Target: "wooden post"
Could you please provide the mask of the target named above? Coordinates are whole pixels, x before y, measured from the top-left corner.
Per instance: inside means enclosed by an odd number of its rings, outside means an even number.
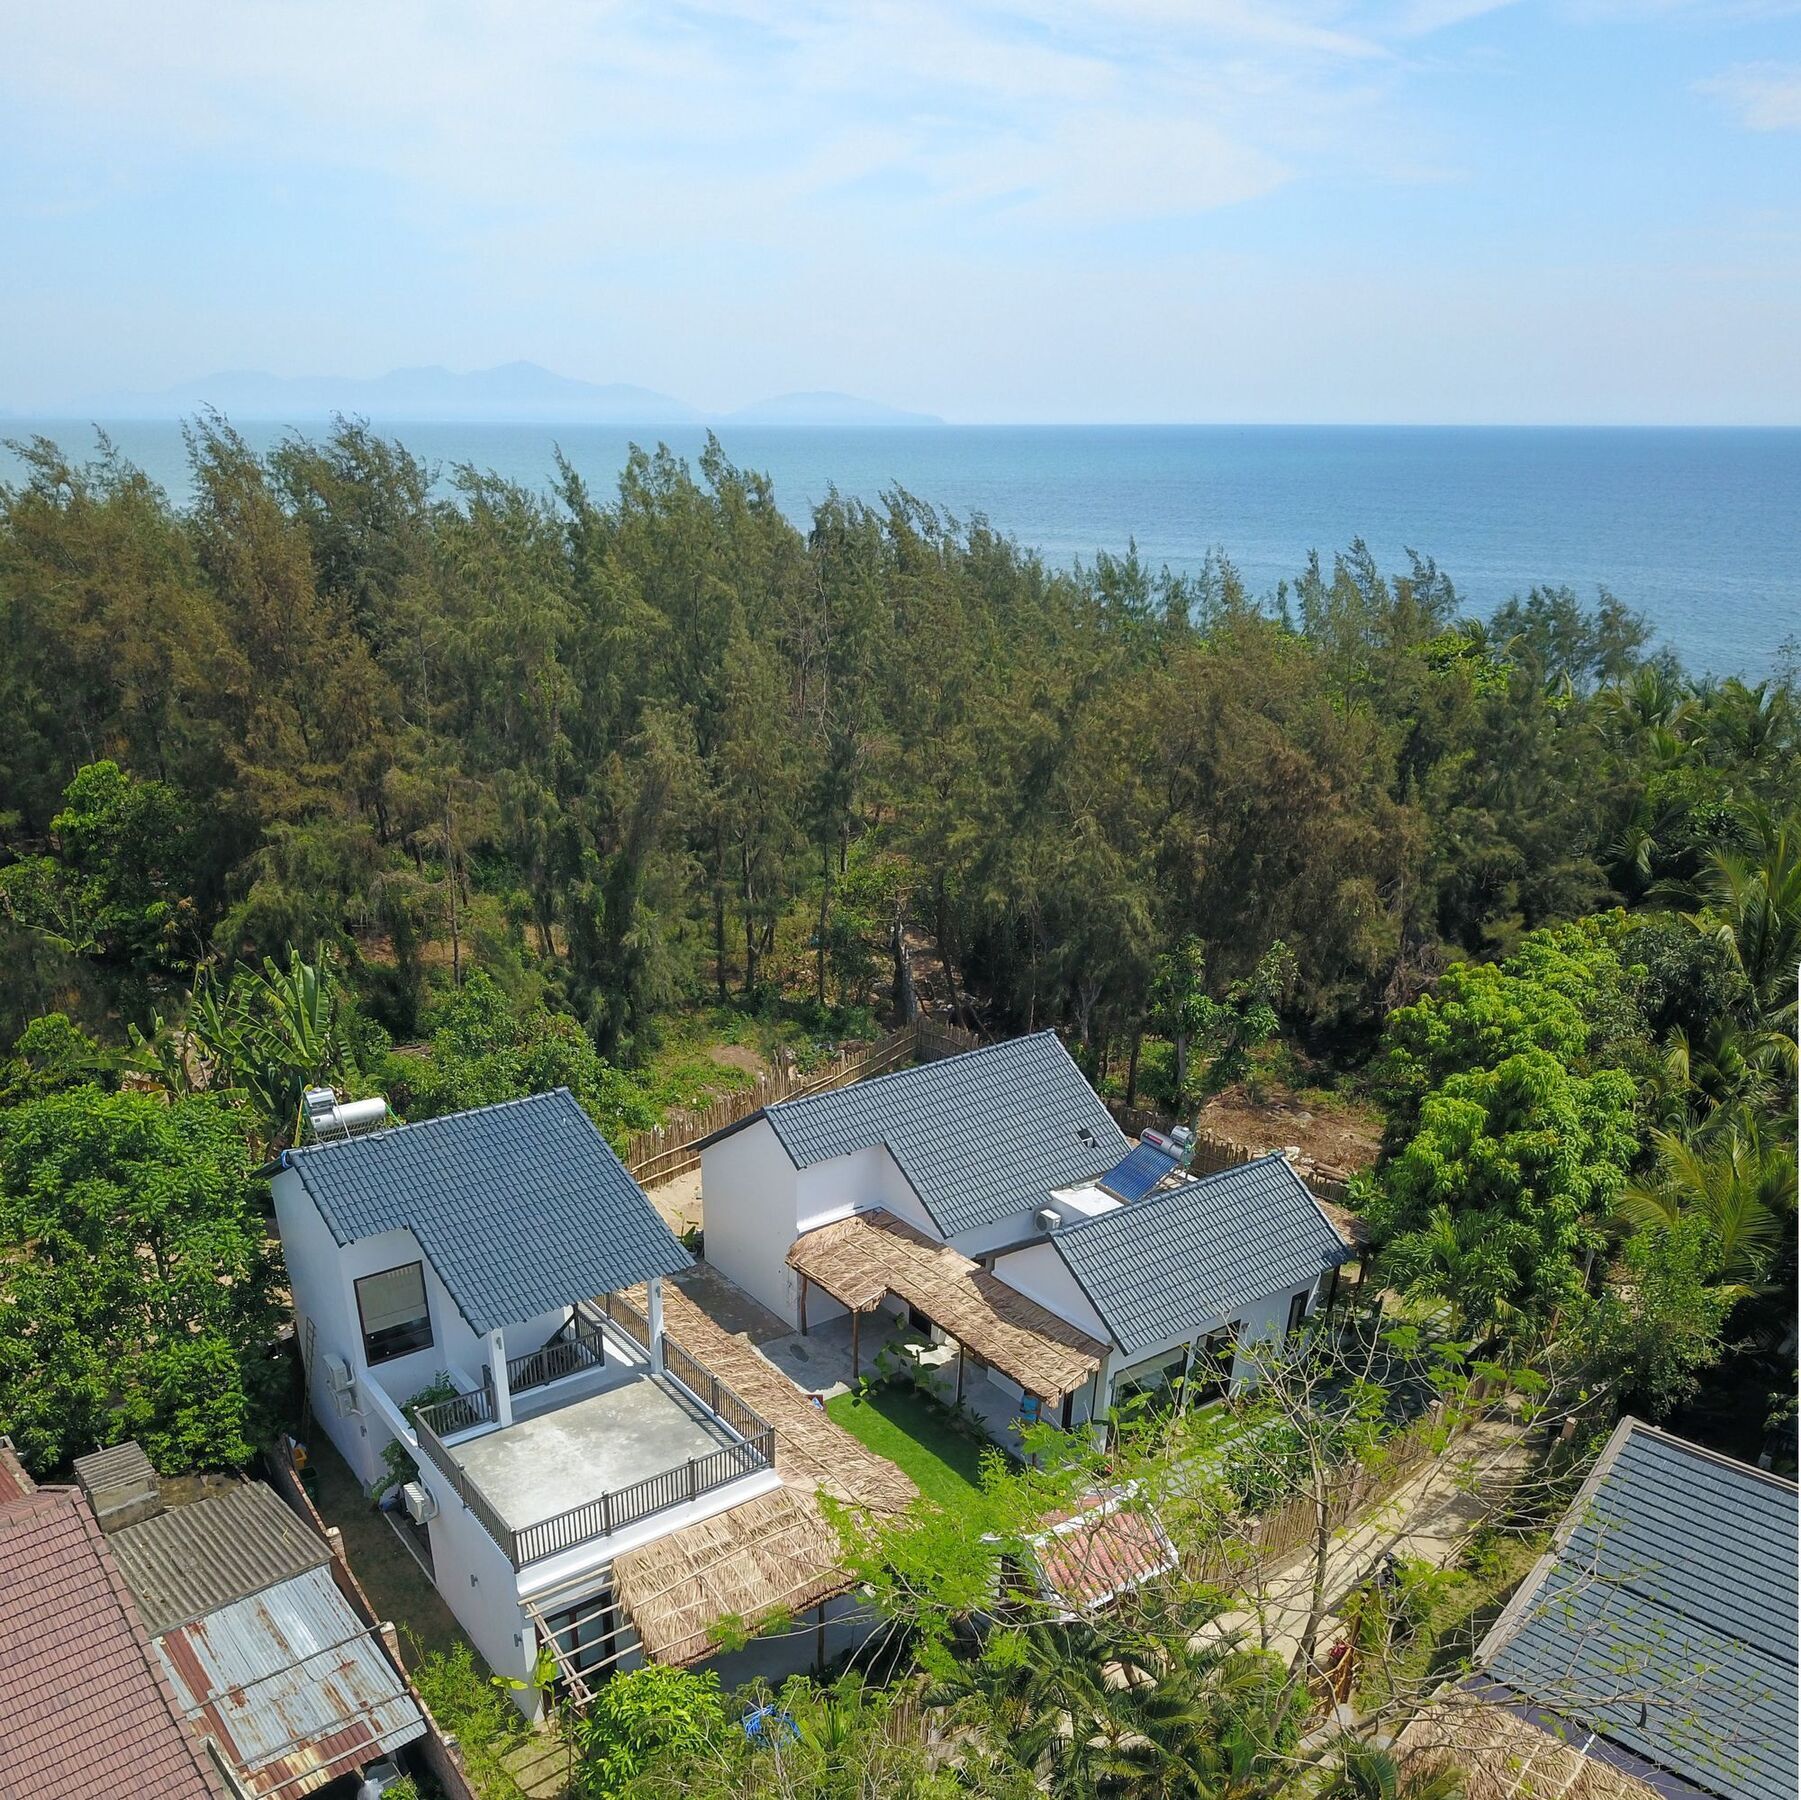
[[[827,1643],[825,1613],[825,1604],[822,1600],[815,1608],[816,1620],[816,1654],[815,1671],[822,1678],[825,1672],[827,1652]]]
[[[807,1301],[809,1281],[805,1273],[800,1274],[798,1313],[799,1317],[799,1332],[803,1337],[807,1335]]]
[[[852,1366],[853,1382],[858,1378],[860,1367],[860,1328],[861,1312],[855,1309],[852,1314]]]
[[[961,1406],[963,1398],[964,1386],[964,1372],[967,1353],[966,1348],[962,1342],[958,1340],[958,1356],[955,1401],[956,1405]]]

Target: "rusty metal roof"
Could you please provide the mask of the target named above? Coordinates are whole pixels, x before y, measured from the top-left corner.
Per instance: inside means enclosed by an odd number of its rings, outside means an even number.
[[[328,1545],[306,1527],[267,1485],[255,1481],[112,1532],[112,1547],[148,1628],[155,1635],[329,1561]]]
[[[155,1640],[180,1705],[199,1732],[211,1738],[251,1791],[270,1800],[292,1800],[425,1734],[424,1719],[378,1644],[339,1593],[329,1568],[316,1568],[167,1631]]]

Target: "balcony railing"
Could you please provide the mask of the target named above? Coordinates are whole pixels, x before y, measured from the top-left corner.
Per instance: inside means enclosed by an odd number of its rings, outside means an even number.
[[[688,1503],[738,1479],[774,1466],[775,1434],[772,1427],[688,1353],[665,1339],[665,1373],[736,1435],[738,1441],[525,1527],[509,1526],[462,1467],[444,1440],[480,1425],[497,1423],[490,1387],[418,1410],[415,1428],[420,1452],[447,1479],[460,1499],[518,1569],[633,1525],[660,1511]],[[509,1381],[516,1366],[546,1359],[545,1368],[598,1366],[603,1354],[594,1320],[578,1314],[574,1335],[509,1363]],[[557,1376],[542,1373],[540,1382]]]
[[[557,1337],[538,1350],[507,1361],[509,1390],[516,1394],[583,1370],[602,1366],[605,1361],[604,1334],[589,1321],[579,1315],[566,1323]]]

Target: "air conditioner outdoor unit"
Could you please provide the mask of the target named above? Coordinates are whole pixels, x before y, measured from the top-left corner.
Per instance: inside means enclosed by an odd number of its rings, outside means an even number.
[[[424,1525],[437,1515],[438,1507],[434,1497],[423,1485],[417,1482],[408,1482],[401,1488],[401,1500],[408,1517],[415,1525]]]
[[[328,1352],[324,1358],[324,1365],[327,1388],[333,1397],[340,1417],[356,1409],[356,1383],[354,1375],[345,1358]]]
[[[1037,1228],[1047,1233],[1055,1232],[1064,1222],[1061,1214],[1056,1208],[1046,1207],[1037,1211],[1034,1215],[1034,1223]]]

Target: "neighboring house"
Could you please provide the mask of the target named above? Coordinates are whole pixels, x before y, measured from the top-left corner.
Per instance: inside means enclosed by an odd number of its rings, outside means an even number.
[[[638,1654],[631,1621],[613,1603],[615,1557],[778,1489],[772,1425],[663,1330],[663,1281],[692,1260],[565,1089],[438,1119],[304,1144],[269,1169],[314,1417],[372,1493],[394,1482],[384,1452],[398,1441],[416,1472],[394,1495],[423,1528],[413,1533],[441,1595],[496,1674],[527,1682],[547,1646],[573,1675],[629,1664]],[[445,1380],[453,1394],[408,1411],[416,1396]],[[644,1284],[641,1314],[618,1296]],[[537,1695],[521,1690],[520,1705],[535,1711]]]
[[[72,1487],[36,1487],[6,1440],[0,1437],[0,1793],[9,1796],[132,1796],[142,1800],[221,1800],[227,1792],[199,1740],[192,1736],[99,1524],[83,1495]]]
[[[1254,1379],[1253,1346],[1295,1327],[1314,1305],[1321,1281],[1351,1254],[1309,1191],[1279,1155],[1192,1182],[1150,1144],[1135,1151],[1053,1033],[1043,1032],[812,1096],[772,1104],[703,1141],[701,1159],[708,1260],[801,1331],[880,1306],[959,1344],[955,1395],[995,1423],[995,1412],[1052,1417],[1068,1427],[1103,1417],[1121,1394],[1199,1365],[1222,1385]]]
[[[250,1482],[115,1528],[110,1545],[155,1645],[178,1705],[194,1731],[214,1748],[240,1793],[250,1800],[295,1800],[338,1779],[380,1768],[427,1731],[426,1721],[381,1645],[353,1611],[333,1579],[331,1552],[264,1483]]]
[[[1478,1648],[1476,1692],[1597,1763],[1635,1778],[1669,1799],[1708,1794],[1720,1800],[1792,1800],[1801,1788],[1797,1754],[1797,1490],[1794,1484],[1627,1418],[1618,1426],[1539,1563]]]

